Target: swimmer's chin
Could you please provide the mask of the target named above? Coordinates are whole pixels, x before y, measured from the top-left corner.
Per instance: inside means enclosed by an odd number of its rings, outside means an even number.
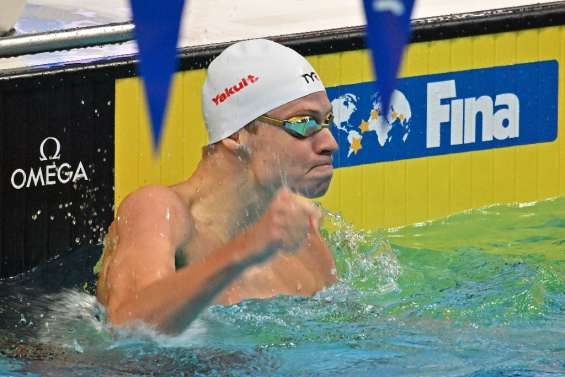
[[[313,199],[321,197],[326,194],[329,188],[331,180],[331,176],[329,178],[322,181],[319,181],[315,184],[302,187],[293,188],[293,191],[309,199]]]

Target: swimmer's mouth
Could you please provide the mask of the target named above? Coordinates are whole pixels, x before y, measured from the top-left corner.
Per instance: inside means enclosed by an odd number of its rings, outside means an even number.
[[[320,169],[324,168],[330,170],[334,169],[333,168],[333,164],[331,160],[329,161],[325,161],[314,165],[307,171],[310,172],[316,169],[320,168]]]

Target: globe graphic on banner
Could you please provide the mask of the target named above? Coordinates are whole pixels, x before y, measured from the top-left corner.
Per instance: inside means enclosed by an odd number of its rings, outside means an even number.
[[[410,121],[412,117],[411,108],[406,96],[400,90],[395,90],[392,95],[388,116],[382,111],[379,94],[375,93],[372,97],[372,106],[368,109],[359,110],[359,97],[351,93],[344,94],[331,101],[334,113],[334,125],[339,131],[346,134],[349,149],[347,153],[347,158],[357,155],[365,147],[371,151],[376,147],[389,147],[400,146],[406,142],[410,133]],[[364,138],[373,133],[376,137],[376,145],[363,145]],[[357,112],[365,110],[364,115]]]

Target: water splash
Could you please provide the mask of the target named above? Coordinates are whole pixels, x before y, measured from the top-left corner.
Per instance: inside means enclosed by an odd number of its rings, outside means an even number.
[[[393,292],[398,289],[397,280],[401,273],[401,267],[396,253],[381,231],[365,231],[356,229],[353,225],[345,221],[340,214],[334,213],[324,210],[324,228],[322,234],[333,251],[339,279],[353,288],[376,294]]]
[[[98,303],[95,297],[87,293],[74,290],[65,290],[53,295],[45,295],[34,302],[34,314],[41,310],[40,315],[41,319],[38,323],[37,339],[41,342],[66,348],[82,353],[86,350],[98,349],[107,345],[112,340],[110,329],[106,323],[104,308]]]
[[[106,326],[93,297],[76,291],[67,291],[44,299],[13,295],[7,301],[15,313],[2,312],[0,319],[11,318],[12,334],[29,334],[36,328],[43,346],[50,345],[65,352],[36,347],[42,351],[22,353],[27,360],[42,360],[35,368],[45,374],[60,375],[69,370],[78,376],[167,374],[176,375],[187,372],[193,375],[373,375],[376,369],[384,375],[424,376],[563,375],[563,354],[565,271],[563,261],[565,198],[530,205],[493,206],[395,230],[361,231],[348,224],[340,215],[326,211],[322,233],[335,256],[339,282],[311,297],[277,297],[271,300],[249,300],[229,307],[215,306],[210,308],[184,333],[176,337],[164,337],[143,326],[133,330],[117,331]]]

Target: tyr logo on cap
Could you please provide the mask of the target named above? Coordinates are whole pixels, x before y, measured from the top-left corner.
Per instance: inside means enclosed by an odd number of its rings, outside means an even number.
[[[315,81],[319,81],[319,78],[316,72],[309,72],[311,73],[307,73],[300,76],[303,77],[307,84]]]
[[[231,96],[235,94],[246,87],[250,84],[253,84],[259,80],[259,77],[249,74],[248,76],[243,78],[236,84],[232,86],[226,88],[221,92],[216,95],[212,100],[216,106],[222,103]]]

